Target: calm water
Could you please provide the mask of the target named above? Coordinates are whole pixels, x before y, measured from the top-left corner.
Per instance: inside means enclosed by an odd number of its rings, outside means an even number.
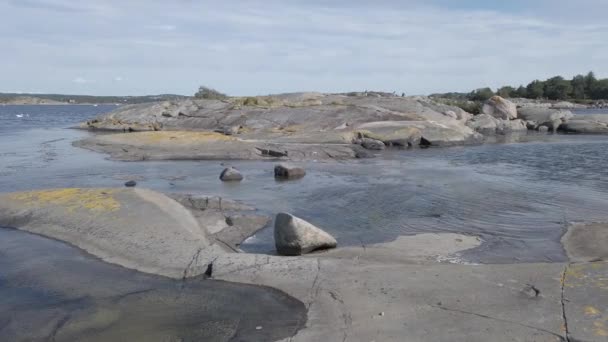
[[[137,179],[140,186],[167,192],[188,192],[220,195],[246,202],[269,214],[287,210],[314,223],[335,235],[341,245],[355,245],[389,241],[401,235],[429,232],[454,232],[480,235],[486,242],[480,247],[461,256],[471,262],[498,263],[549,261],[564,261],[565,256],[559,241],[568,221],[608,221],[608,136],[546,135],[524,137],[532,142],[522,143],[489,144],[475,147],[419,150],[388,152],[378,159],[337,163],[307,163],[308,176],[296,182],[275,182],[272,173],[274,163],[254,161],[230,162],[245,174],[246,180],[239,184],[224,184],[217,179],[223,167],[219,161],[141,162],[117,162],[106,160],[104,155],[73,148],[70,142],[91,133],[60,128],[74,124],[103,109],[99,107],[45,107],[35,107],[40,114],[39,125],[19,124],[12,107],[0,107],[0,117],[12,122],[12,129],[0,131],[0,191],[14,191],[40,188],[82,186],[120,186],[128,179]],[[244,250],[269,253],[273,251],[272,230],[266,229],[248,240],[243,246]],[[45,123],[44,116],[53,117],[50,124]],[[19,111],[24,112],[26,107],[19,107]]]
[[[279,291],[269,288],[195,278],[184,282],[136,272],[102,262],[66,244],[23,232],[0,228],[0,341],[13,342],[24,341],[126,341],[172,342],[229,341],[274,341],[294,335],[306,322],[306,310],[303,304]]]

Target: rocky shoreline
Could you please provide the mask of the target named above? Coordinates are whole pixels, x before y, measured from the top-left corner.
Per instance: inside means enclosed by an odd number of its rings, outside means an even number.
[[[442,104],[425,97],[370,96],[353,96],[310,93],[298,93],[263,97],[233,98],[226,100],[188,100],[125,106],[80,125],[82,129],[117,133],[98,135],[73,143],[79,147],[110,154],[113,159],[127,160],[274,159],[309,160],[370,158],[387,148],[411,148],[479,144],[496,135],[525,134],[529,131],[547,132],[588,133],[595,134],[608,132],[608,115],[573,115],[569,110],[543,107],[535,104],[518,104],[496,96],[486,102],[480,115],[473,115],[459,108]]]
[[[350,340],[355,341],[402,341],[404,336],[413,341],[433,340],[440,341],[534,340],[539,341],[585,340],[600,341],[605,336],[603,307],[608,300],[603,290],[608,266],[604,261],[607,254],[603,244],[605,225],[572,226],[562,240],[572,262],[547,264],[463,265],[445,263],[454,253],[478,246],[483,242],[473,237],[454,234],[425,234],[402,238],[390,243],[341,249],[304,256],[287,257],[238,253],[238,242],[267,223],[268,217],[259,217],[254,208],[225,199],[204,196],[178,195],[167,196],[148,190],[135,188],[109,189],[86,189],[57,189],[5,194],[0,195],[0,226],[12,227],[68,242],[108,262],[144,272],[180,279],[204,277],[276,288],[301,301],[307,310],[307,326],[286,341]]]

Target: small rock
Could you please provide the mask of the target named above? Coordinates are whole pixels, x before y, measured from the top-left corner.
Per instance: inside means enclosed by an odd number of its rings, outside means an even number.
[[[361,141],[361,146],[369,150],[383,150],[387,147],[386,146],[382,141],[374,139],[368,138],[362,138]]]
[[[241,173],[236,169],[232,167],[227,167],[229,168],[224,169],[221,174],[219,179],[226,182],[231,181],[239,181],[243,180],[243,177]]]
[[[306,171],[301,167],[283,163],[275,166],[274,171],[275,178],[284,179],[295,179],[304,177],[306,175]]]
[[[278,254],[283,255],[299,255],[309,253],[316,250],[322,249],[335,248],[338,242],[329,234],[308,222],[287,213],[279,213],[275,219],[275,225],[274,232],[275,244]]]
[[[131,181],[127,181],[124,185],[127,187],[135,187],[137,184],[137,182],[133,180],[129,180]]]

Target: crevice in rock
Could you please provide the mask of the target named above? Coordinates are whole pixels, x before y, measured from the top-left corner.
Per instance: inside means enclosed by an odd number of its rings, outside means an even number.
[[[56,341],[56,338],[57,334],[62,327],[70,320],[71,316],[70,314],[66,314],[62,319],[58,321],[54,328],[49,337],[49,341],[54,342]]]
[[[309,310],[313,303],[319,290],[319,286],[318,282],[320,277],[321,264],[321,260],[317,257],[317,270],[316,275],[313,281],[310,292],[310,297],[309,301],[306,306],[308,311]]]
[[[182,280],[184,280],[184,281],[188,278],[189,272],[192,267],[198,263],[198,259],[202,250],[202,248],[198,248],[198,249],[194,254],[192,258],[186,267],[183,272],[183,276]]]
[[[453,312],[470,315],[478,317],[497,321],[516,325],[524,327],[546,333],[559,338],[561,342],[563,341],[570,342],[562,336],[553,332],[541,328],[528,325],[521,323],[503,319],[498,318],[476,313],[462,310],[449,308],[444,306],[429,305],[434,308],[439,309],[446,311]]]
[[[569,264],[566,264],[560,281],[561,283],[561,301],[562,317],[564,329],[565,339],[563,339],[567,342],[570,342],[570,338],[569,334],[568,323],[566,313],[565,301],[564,292],[565,285]]]
[[[119,295],[115,297],[114,298],[115,301],[118,302],[128,297],[135,295],[142,294],[154,291],[156,289],[150,288],[148,289],[146,289],[134,291]]]

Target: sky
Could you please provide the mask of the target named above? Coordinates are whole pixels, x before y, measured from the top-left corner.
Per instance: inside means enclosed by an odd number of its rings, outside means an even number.
[[[557,75],[568,77],[593,70],[599,77],[608,77],[608,0],[512,0],[508,1],[474,0],[228,0],[218,1],[176,0],[170,1],[148,0],[0,0],[0,92],[62,93],[101,95],[137,95],[170,93],[192,95],[200,85],[212,87],[231,95],[258,95],[302,91],[337,92],[375,90],[419,95],[439,92],[466,91],[487,86],[518,85]]]

